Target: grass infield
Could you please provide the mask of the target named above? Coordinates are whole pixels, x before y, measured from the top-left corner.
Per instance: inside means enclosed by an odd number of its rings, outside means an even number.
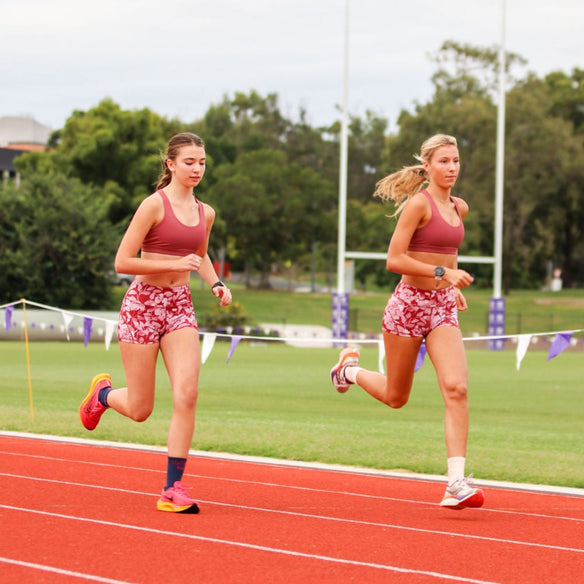
[[[207,362],[202,366],[194,449],[387,469],[405,469],[421,473],[443,474],[447,471],[443,433],[443,405],[429,359],[416,375],[410,403],[400,410],[391,410],[355,386],[342,396],[332,389],[328,373],[339,352],[335,349],[294,348],[278,343],[256,344],[241,342],[230,361],[225,363],[230,343],[218,341]],[[471,427],[466,469],[477,478],[584,488],[584,473],[582,352],[568,350],[549,362],[543,350],[529,350],[517,372],[515,351],[492,352],[469,347]],[[124,385],[124,374],[116,343],[107,352],[102,343],[41,342],[29,343],[34,417],[31,421],[25,347],[25,342],[7,341],[0,343],[0,429],[164,446],[171,410],[171,393],[168,378],[160,358],[155,409],[149,420],[142,425],[107,411],[95,432],[85,431],[78,420],[78,407],[94,374],[103,371],[110,373],[116,386]],[[363,366],[377,369],[377,349],[367,345],[361,349]]]

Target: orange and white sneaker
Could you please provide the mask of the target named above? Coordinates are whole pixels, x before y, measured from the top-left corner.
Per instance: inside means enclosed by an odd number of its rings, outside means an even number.
[[[345,371],[346,367],[359,365],[359,349],[348,347],[340,351],[339,360],[335,366],[330,371],[331,380],[336,390],[340,393],[345,393],[349,388],[351,384],[347,379],[345,375]]]
[[[480,489],[472,486],[471,475],[467,478],[462,478],[447,486],[444,496],[440,504],[443,507],[455,510],[467,508],[477,508],[482,507],[484,500],[484,492]]]
[[[161,511],[179,513],[194,514],[199,513],[198,503],[191,497],[187,490],[186,486],[179,481],[176,481],[173,486],[163,491],[157,503],[157,509]]]
[[[88,394],[82,402],[79,409],[79,415],[82,423],[87,430],[93,430],[98,424],[102,415],[108,408],[102,405],[98,399],[99,393],[101,389],[112,386],[110,374],[102,373],[95,376],[91,382]]]

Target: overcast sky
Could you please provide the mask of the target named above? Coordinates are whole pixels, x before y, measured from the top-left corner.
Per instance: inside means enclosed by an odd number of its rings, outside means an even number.
[[[156,113],[190,122],[203,116],[210,105],[220,102],[225,94],[258,90],[261,94],[278,93],[283,114],[295,120],[301,107],[307,110],[309,123],[315,126],[329,124],[340,117],[337,108],[343,101],[343,58],[345,31],[345,0],[98,0],[0,0],[0,116],[27,115],[57,130],[76,109],[87,110],[108,96],[126,109],[150,108]],[[501,42],[503,0],[350,0],[349,39],[349,113],[362,116],[367,108],[388,119],[393,132],[399,110],[427,101],[432,95],[431,76],[436,67],[428,58],[447,39],[489,48]],[[506,0],[506,48],[528,59],[527,69],[541,76],[558,69],[570,73],[574,67],[584,68],[584,0]]]

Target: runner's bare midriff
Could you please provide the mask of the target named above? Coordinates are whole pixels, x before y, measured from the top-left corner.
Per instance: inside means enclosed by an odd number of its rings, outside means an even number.
[[[446,268],[457,269],[459,264],[457,262],[458,256],[456,255],[435,253],[426,252],[408,251],[407,255],[422,262],[436,266],[442,266]],[[435,290],[449,287],[451,284],[445,280],[437,280],[433,277],[403,275],[402,280],[404,283],[420,289],[429,290]]]
[[[182,272],[171,271],[165,272],[138,275],[137,279],[149,285],[161,287],[175,287],[189,284],[190,280],[190,272],[188,271]],[[141,252],[141,259],[152,260],[167,260],[176,261],[180,259],[180,256],[150,252]]]

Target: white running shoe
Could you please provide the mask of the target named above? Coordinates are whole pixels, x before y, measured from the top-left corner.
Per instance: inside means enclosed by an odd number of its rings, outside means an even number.
[[[440,504],[443,507],[456,510],[467,508],[478,508],[482,506],[484,502],[484,492],[480,489],[471,486],[472,475],[467,478],[459,479],[452,484],[447,486],[444,496]]]
[[[332,382],[336,390],[340,393],[345,393],[349,388],[351,384],[345,377],[345,371],[346,367],[359,365],[359,349],[348,347],[340,351],[339,360],[335,366],[331,370],[330,374]]]

